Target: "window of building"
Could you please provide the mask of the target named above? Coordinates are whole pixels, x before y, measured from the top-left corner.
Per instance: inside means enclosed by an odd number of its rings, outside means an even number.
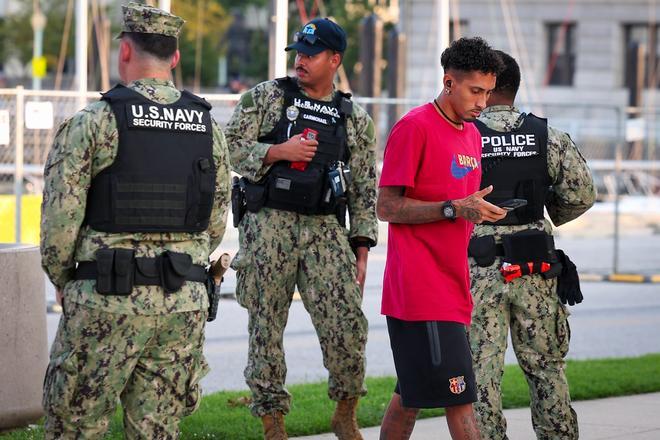
[[[660,61],[660,25],[638,24],[629,24],[624,26],[625,49],[625,76],[624,81],[626,86],[632,88],[636,88],[639,76],[638,75],[640,68],[643,73],[643,88],[658,88],[660,85],[660,72],[658,64]]]
[[[551,23],[547,24],[548,44],[548,51],[546,83],[550,85],[567,86],[572,86],[574,79],[576,55],[576,25],[573,23]]]

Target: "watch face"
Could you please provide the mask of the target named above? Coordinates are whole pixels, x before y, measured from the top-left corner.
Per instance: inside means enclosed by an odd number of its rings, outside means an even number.
[[[454,216],[454,210],[452,206],[450,205],[448,205],[443,208],[443,213],[446,218],[453,218]]]

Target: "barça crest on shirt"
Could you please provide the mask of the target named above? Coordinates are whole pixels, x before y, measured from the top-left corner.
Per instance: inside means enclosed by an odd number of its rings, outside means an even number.
[[[450,391],[454,394],[459,394],[466,390],[466,384],[464,380],[464,376],[458,376],[449,379],[449,387]]]

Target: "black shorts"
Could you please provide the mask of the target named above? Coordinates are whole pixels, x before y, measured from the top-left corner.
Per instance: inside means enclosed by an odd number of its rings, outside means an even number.
[[[398,381],[394,391],[401,396],[403,406],[410,408],[432,408],[453,406],[471,403],[477,400],[476,387],[471,354],[465,326],[461,323],[442,321],[405,321],[387,316],[387,323]]]

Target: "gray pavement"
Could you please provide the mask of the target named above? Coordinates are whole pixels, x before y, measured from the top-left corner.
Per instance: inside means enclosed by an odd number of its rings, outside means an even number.
[[[660,440],[660,393],[649,394],[574,402],[574,407],[578,415],[581,440],[596,440],[615,439],[638,440]],[[525,440],[534,439],[535,435],[532,427],[530,413],[528,408],[522,408],[504,411],[508,424],[507,433],[510,440]],[[420,420],[417,422],[411,440],[451,439],[444,417]],[[365,440],[377,440],[379,436],[379,427],[361,429]],[[316,440],[328,440],[337,438],[332,434],[324,434],[315,436],[299,437],[297,439]]]

